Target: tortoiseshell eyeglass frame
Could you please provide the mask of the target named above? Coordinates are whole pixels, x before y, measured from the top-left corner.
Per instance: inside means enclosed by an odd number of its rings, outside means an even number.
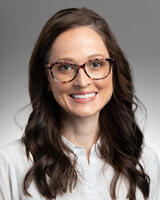
[[[71,63],[67,62],[66,62],[67,64],[71,64],[75,66],[76,66],[76,71],[75,75],[71,80],[67,81],[60,81],[56,80],[53,74],[52,69],[56,64],[57,64],[66,63],[64,62],[60,61],[50,64],[45,64],[45,68],[50,70],[50,72],[52,76],[52,77],[56,82],[65,83],[73,81],[76,77],[78,73],[79,69],[83,68],[84,71],[89,78],[93,80],[99,80],[104,79],[109,75],[111,71],[111,67],[115,66],[114,65],[115,59],[113,58],[108,58],[102,59],[104,58],[98,59],[100,58],[94,60],[104,60],[109,62],[109,67],[110,65],[109,71],[107,75],[101,78],[93,78],[89,76],[85,68],[86,63],[91,61],[93,60],[88,60],[88,61],[81,65]]]

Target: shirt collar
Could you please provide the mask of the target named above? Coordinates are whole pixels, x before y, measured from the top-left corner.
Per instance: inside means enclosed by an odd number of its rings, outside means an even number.
[[[85,149],[81,146],[79,146],[74,144],[64,136],[62,134],[62,140],[71,150],[75,151],[75,149]],[[99,137],[95,144],[92,145],[91,151],[96,150],[94,149],[98,150],[98,148],[97,148],[100,144],[100,137]]]

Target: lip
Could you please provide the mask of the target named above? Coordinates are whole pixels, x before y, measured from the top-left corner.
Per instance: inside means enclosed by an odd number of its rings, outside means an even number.
[[[73,93],[69,95],[73,102],[76,103],[83,104],[88,103],[94,101],[97,96],[98,92],[92,91],[88,91],[90,92],[83,92]],[[73,98],[72,95],[79,95],[92,94],[90,93],[95,93],[95,95],[87,98]]]
[[[93,91],[85,91],[87,92],[83,91],[79,91],[81,92],[77,92],[75,93],[69,94],[69,96],[76,95],[83,95],[87,94],[96,93],[97,94],[99,92]]]

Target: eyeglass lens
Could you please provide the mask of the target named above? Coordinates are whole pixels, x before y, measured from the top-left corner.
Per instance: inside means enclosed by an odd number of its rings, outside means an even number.
[[[104,78],[109,75],[110,69],[110,64],[108,60],[102,59],[96,59],[92,60],[88,60],[84,65],[84,70],[88,77],[89,77],[92,79],[100,79]],[[52,67],[51,71],[54,78],[56,80],[60,82],[65,82],[73,80],[77,74],[79,69],[78,65],[70,63],[64,62],[58,62]]]

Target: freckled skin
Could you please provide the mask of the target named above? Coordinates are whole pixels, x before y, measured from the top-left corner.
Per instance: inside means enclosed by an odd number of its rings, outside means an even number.
[[[76,78],[72,81],[67,83],[59,83],[55,82],[50,73],[48,73],[49,82],[50,84],[50,88],[52,92],[54,97],[58,103],[64,110],[66,114],[79,117],[84,117],[95,116],[99,115],[99,112],[110,99],[112,95],[113,90],[112,77],[112,70],[108,77],[104,79],[100,80],[91,80],[85,73],[81,68]],[[74,59],[74,63],[79,64],[83,64],[88,60],[87,57],[93,54],[101,54],[103,57],[108,58],[110,57],[107,49],[100,35],[90,27],[84,26],[68,30],[59,35],[54,42],[51,49],[50,54],[49,63],[53,63],[60,58],[68,57]],[[93,101],[90,101],[82,104],[75,101],[68,95],[71,94],[80,92],[83,91],[87,91],[98,92],[96,96]]]

